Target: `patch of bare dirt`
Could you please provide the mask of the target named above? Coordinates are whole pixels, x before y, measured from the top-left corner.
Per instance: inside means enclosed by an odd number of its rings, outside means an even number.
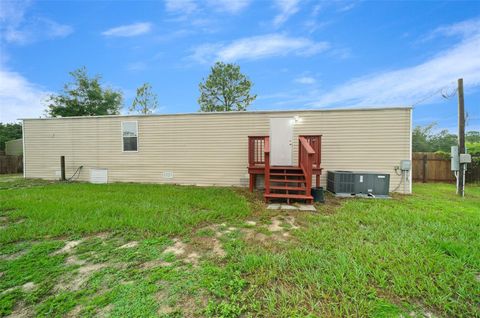
[[[258,223],[256,221],[252,221],[251,220],[244,222],[247,224],[245,225],[254,226]]]
[[[141,266],[141,268],[145,269],[149,269],[159,267],[164,267],[171,266],[172,264],[172,263],[161,260],[151,260],[153,261],[148,261],[143,263]]]
[[[159,291],[158,291],[155,296],[156,301],[160,304],[157,312],[159,316],[167,315],[173,313],[176,309],[167,304],[168,295],[167,290],[163,289]]]
[[[199,254],[195,252],[192,252],[187,255],[187,257],[183,260],[187,263],[193,264],[194,265],[198,265],[199,258],[200,258]]]
[[[94,234],[93,237],[99,238],[104,240],[108,238],[110,234],[109,232],[101,232]]]
[[[113,306],[112,304],[108,304],[108,305],[102,308],[97,311],[97,315],[96,317],[104,318],[105,317],[109,317],[111,312],[113,308]]]
[[[213,240],[212,238],[213,246],[213,253],[217,256],[222,258],[226,256],[226,254],[225,250],[224,250],[222,245],[218,239],[214,238]]]
[[[138,242],[137,241],[134,241],[127,243],[119,247],[119,249],[133,248],[138,246]]]
[[[208,298],[202,294],[203,295],[187,296],[180,299],[176,304],[176,311],[181,309],[182,317],[187,318],[199,317],[203,317],[205,314],[201,311],[208,305]]]
[[[0,260],[13,260],[17,259],[21,257],[27,253],[27,249],[12,253],[14,254],[2,255],[0,256]]]
[[[295,223],[295,217],[293,216],[286,216],[285,219],[286,222],[290,225],[291,229],[299,229],[299,225],[298,227]]]
[[[64,291],[66,290],[71,291],[75,291],[80,289],[86,282],[93,273],[107,266],[104,262],[100,264],[85,264],[78,268],[78,272],[73,279],[64,280],[57,284],[55,289],[59,291]]]
[[[80,244],[83,240],[74,240],[72,241],[67,241],[64,247],[54,252],[52,255],[57,255],[63,253],[70,253],[74,248]]]
[[[83,308],[81,305],[76,305],[73,309],[64,316],[66,318],[75,318],[80,316],[80,313]]]
[[[268,236],[262,233],[256,231],[252,229],[244,229],[241,231],[245,234],[245,238],[250,241],[252,241],[265,242],[268,238]]]
[[[36,286],[35,283],[31,282],[28,282],[26,283],[20,287],[24,292],[30,292],[35,289]],[[6,289],[0,292],[0,295],[6,294],[16,289],[18,287],[12,287],[7,289]]]
[[[268,226],[268,230],[271,232],[275,232],[282,231],[283,229],[281,226],[282,222],[281,221],[278,217],[274,217],[272,220],[272,223]]]
[[[24,302],[17,302],[11,314],[5,317],[10,318],[24,318],[33,317],[35,316],[33,308],[31,306],[27,306]]]
[[[182,242],[178,239],[174,239],[174,245],[167,247],[164,251],[164,253],[172,253],[177,256],[185,254],[185,252],[186,244]]]
[[[68,265],[83,265],[87,262],[85,260],[81,260],[75,255],[71,255],[66,258],[65,263]]]
[[[224,234],[221,232],[216,232],[215,237],[199,237],[194,239],[191,243],[189,247],[192,250],[202,255],[205,254],[209,254],[218,257],[222,258],[226,256],[226,252],[224,250],[221,241],[218,239]]]
[[[27,292],[29,292],[35,289],[36,286],[35,283],[31,282],[26,282],[28,283],[25,283],[22,287],[23,290]]]

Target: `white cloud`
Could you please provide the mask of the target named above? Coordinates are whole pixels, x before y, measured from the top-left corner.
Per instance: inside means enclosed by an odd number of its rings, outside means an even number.
[[[342,7],[338,8],[338,12],[346,12],[352,10],[356,5],[357,4],[353,2],[351,3],[347,3],[341,6]],[[343,2],[339,2],[341,3],[343,4]]]
[[[31,16],[27,17],[27,11],[32,1],[0,1],[0,37],[6,42],[20,44],[22,45],[36,42],[41,40],[66,37],[73,32],[73,28],[71,26],[58,23],[48,18],[36,16]]]
[[[234,14],[238,13],[245,9],[250,4],[251,0],[208,0],[208,5],[212,7],[218,11],[231,13]]]
[[[195,0],[165,0],[166,10],[173,13],[186,14],[190,14],[197,10],[197,5]]]
[[[292,54],[304,56],[310,56],[327,50],[330,45],[326,42],[315,42],[306,38],[298,38],[290,37],[280,34],[268,34],[270,35],[255,36],[236,40],[227,45],[218,43],[202,45],[194,49],[194,53],[190,57],[198,62],[206,63],[218,60],[229,62],[241,60],[252,60],[276,56],[283,56]]]
[[[433,37],[441,35],[448,36],[460,35],[463,36],[469,36],[474,35],[480,33],[480,18],[463,21],[452,25],[444,26],[438,28],[431,33],[432,38]]]
[[[476,33],[470,32],[464,33],[464,38],[458,43],[450,48],[443,51],[421,64],[411,67],[364,76],[340,85],[328,92],[321,95],[308,105],[317,107],[336,106],[360,106],[391,105],[395,104],[407,105],[415,103],[434,93],[446,85],[452,86],[454,81],[463,76],[466,88],[480,85],[480,28]],[[444,29],[444,34],[458,32],[460,23]]]
[[[297,83],[301,84],[305,84],[309,85],[311,84],[315,84],[316,82],[315,78],[314,78],[310,76],[303,76],[296,78],[294,81]]]
[[[144,62],[140,61],[138,62],[134,62],[127,65],[127,70],[132,71],[142,71],[147,69],[147,64]]]
[[[112,37],[131,37],[140,35],[145,34],[151,31],[152,26],[151,23],[145,22],[141,22],[143,23],[136,23],[112,28],[102,32],[102,35]]]
[[[15,24],[19,24],[24,18],[25,13],[27,9],[31,3],[30,1],[0,1],[0,22],[10,24],[10,25]]]
[[[298,12],[299,8],[298,5],[300,1],[301,0],[276,0],[276,5],[280,11],[280,12],[274,19],[273,23],[275,27],[278,27],[284,23],[293,15]]]
[[[20,118],[38,117],[42,115],[45,108],[43,102],[50,93],[39,86],[30,82],[19,73],[3,69],[0,69],[0,123],[13,122]]]

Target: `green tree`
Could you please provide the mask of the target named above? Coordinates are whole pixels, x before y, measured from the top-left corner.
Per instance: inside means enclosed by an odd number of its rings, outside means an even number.
[[[200,95],[198,102],[200,106],[200,110],[204,112],[229,111],[245,111],[250,104],[256,99],[257,95],[251,95],[250,91],[253,84],[246,75],[241,73],[239,65],[229,63],[217,62],[211,69],[210,75],[199,84]]]
[[[432,131],[436,124],[432,123],[424,127],[420,126],[415,126],[412,132],[412,150],[415,152],[430,152],[433,150],[429,141],[431,134],[432,136]]]
[[[18,123],[0,123],[0,150],[5,150],[5,142],[16,139],[22,138],[22,125]]]
[[[85,66],[81,68],[69,73],[73,78],[74,82],[65,84],[63,90],[60,94],[54,94],[50,96],[47,102],[48,107],[46,111],[49,116],[56,117],[85,116],[106,115],[119,114],[123,99],[121,92],[108,88],[102,88],[101,81],[101,77],[97,75],[89,79]]]
[[[432,151],[441,151],[449,153],[451,150],[451,146],[457,145],[458,143],[458,138],[456,134],[452,134],[447,130],[443,130],[439,132],[431,135],[429,139],[429,143],[431,144]]]
[[[466,141],[472,143],[480,143],[480,131],[470,131],[466,132]]]
[[[432,123],[426,126],[417,126],[413,129],[412,136],[412,147],[414,152],[438,152],[436,151],[450,153],[451,147],[458,144],[458,137],[456,134],[452,134],[447,130],[442,130],[439,132],[435,133],[434,130],[436,123]],[[468,131],[466,134],[466,142],[471,146],[467,148],[477,149],[477,144],[480,144],[480,132],[476,131]]]
[[[137,89],[136,96],[130,108],[129,107],[129,112],[136,112],[142,114],[149,114],[154,113],[158,106],[158,98],[156,94],[152,91],[152,87],[149,83],[145,83]]]

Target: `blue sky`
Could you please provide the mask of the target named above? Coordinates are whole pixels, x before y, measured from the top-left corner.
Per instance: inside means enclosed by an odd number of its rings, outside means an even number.
[[[44,107],[43,98],[50,93],[58,92],[69,79],[68,72],[85,65],[91,75],[101,74],[106,85],[123,90],[125,99],[124,114],[133,99],[136,87],[149,81],[159,98],[161,113],[194,112],[198,110],[198,83],[207,76],[211,65],[217,60],[238,63],[254,83],[253,91],[259,98],[251,105],[250,110],[297,109],[317,109],[341,107],[364,107],[414,105],[414,124],[424,125],[436,121],[439,127],[457,131],[457,95],[445,99],[441,95],[453,95],[457,77],[464,77],[469,130],[480,130],[480,2],[403,1],[399,2],[281,0],[275,1],[224,0],[220,1],[169,0],[164,1],[1,1],[0,16],[1,53],[0,58],[0,122],[12,122],[17,118],[42,116]]]

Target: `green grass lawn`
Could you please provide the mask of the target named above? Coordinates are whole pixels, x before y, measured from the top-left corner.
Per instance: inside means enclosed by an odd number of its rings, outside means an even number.
[[[417,184],[412,196],[396,196],[391,200],[353,199],[340,200],[328,196],[326,205],[319,205],[316,213],[265,210],[259,195],[252,195],[244,190],[224,188],[131,184],[94,185],[81,183],[64,184],[22,179],[0,176],[0,316],[47,317],[316,317],[480,317],[480,187],[467,187],[465,199],[457,198],[453,184]]]

